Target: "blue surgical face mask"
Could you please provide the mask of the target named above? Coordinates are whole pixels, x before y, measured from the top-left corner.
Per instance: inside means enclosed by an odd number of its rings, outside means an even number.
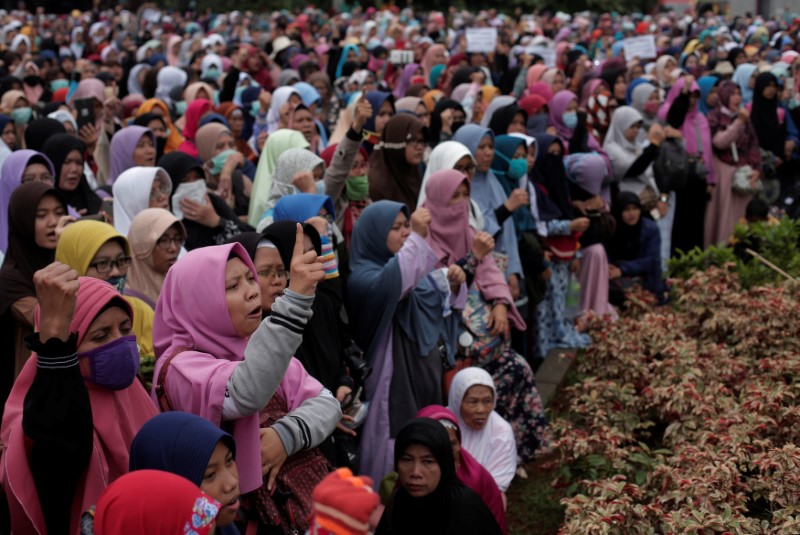
[[[207,78],[212,79],[216,81],[219,77],[221,73],[220,74],[220,70],[215,67],[211,67],[203,74],[203,78]]]
[[[15,125],[23,125],[28,123],[31,118],[32,114],[32,107],[24,107],[12,110],[11,116],[14,121]]]
[[[257,117],[260,112],[261,107],[260,103],[261,102],[257,100],[252,102],[250,106],[251,106],[250,110],[253,117]]]
[[[219,106],[219,91],[215,89],[214,88],[212,99],[215,106]]]
[[[105,281],[110,284],[121,294],[123,293],[126,281],[126,276],[121,276],[117,277],[111,277]]]
[[[578,123],[577,112],[574,111],[570,112],[565,112],[561,115],[565,126],[571,130],[574,130]]]
[[[131,335],[122,337],[84,353],[77,354],[79,360],[88,359],[88,380],[97,385],[113,390],[121,390],[130,386],[135,380],[139,367],[139,352],[135,336]]]
[[[62,88],[70,87],[69,86],[69,81],[65,79],[56,79],[51,81],[50,85],[52,93],[53,92],[55,92]]]
[[[179,101],[175,103],[175,108],[177,113],[181,116],[185,115],[188,105],[185,101]]]
[[[324,180],[320,180],[316,181],[316,186],[317,194],[321,195],[325,195],[325,184]]]
[[[508,177],[514,180],[518,180],[525,176],[527,172],[528,167],[527,162],[527,158],[518,158],[510,161],[508,173]]]
[[[211,159],[211,170],[212,174],[217,175],[221,172],[229,156],[230,156],[237,151],[232,149],[228,149],[218,154]]]

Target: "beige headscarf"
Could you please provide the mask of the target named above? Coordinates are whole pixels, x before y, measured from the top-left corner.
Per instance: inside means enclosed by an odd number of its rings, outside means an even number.
[[[209,161],[214,155],[214,151],[221,135],[227,133],[233,136],[229,128],[222,124],[215,122],[211,122],[199,128],[195,136],[195,144],[197,148],[199,157],[204,163]]]
[[[181,222],[170,211],[160,208],[148,208],[136,215],[131,224],[128,237],[132,253],[132,263],[127,280],[126,288],[132,290],[136,296],[140,295],[155,303],[157,300],[165,279],[165,275],[155,271],[153,263],[153,251],[159,238],[172,226],[177,224],[186,237],[186,231]]]

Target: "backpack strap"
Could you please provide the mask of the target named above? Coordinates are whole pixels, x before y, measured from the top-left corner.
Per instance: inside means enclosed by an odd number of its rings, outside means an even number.
[[[169,412],[175,410],[170,398],[166,384],[167,373],[172,359],[187,349],[185,348],[177,348],[173,353],[167,356],[160,370],[154,387],[160,411],[163,412]]]

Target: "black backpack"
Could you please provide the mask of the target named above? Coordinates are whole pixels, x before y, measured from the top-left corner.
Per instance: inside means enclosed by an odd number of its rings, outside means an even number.
[[[687,154],[684,148],[680,142],[673,139],[665,139],[661,144],[658,157],[654,160],[653,167],[654,177],[660,192],[668,192],[677,190],[683,188],[686,184],[689,173],[689,164]]]

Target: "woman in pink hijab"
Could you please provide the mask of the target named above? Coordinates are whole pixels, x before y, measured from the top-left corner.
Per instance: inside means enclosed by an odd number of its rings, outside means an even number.
[[[254,518],[269,519],[276,509],[271,497],[277,481],[282,494],[287,492],[284,465],[302,462],[306,472],[325,465],[323,455],[315,449],[333,430],[341,418],[340,404],[326,388],[308,374],[300,362],[292,357],[302,340],[303,331],[310,316],[316,283],[325,276],[315,251],[304,252],[304,236],[298,224],[289,287],[273,304],[270,316],[263,321],[258,276],[272,277],[275,271],[259,276],[245,248],[238,243],[195,249],[183,257],[169,270],[156,305],[153,339],[157,356],[152,397],[163,411],[174,410],[193,413],[230,432],[236,440],[241,492],[250,494]],[[257,246],[276,247],[266,239]],[[308,479],[325,477],[323,473],[315,472]],[[290,520],[283,515],[280,521],[288,527]],[[301,533],[309,526],[294,524]],[[289,492],[301,491],[290,487]]]
[[[187,154],[198,159],[199,155],[195,142],[195,137],[200,125],[200,120],[209,113],[213,112],[213,105],[208,99],[196,99],[189,104],[185,116],[185,125],[183,131],[184,140],[178,150]]]
[[[5,447],[0,466],[0,477],[9,503],[12,531],[16,533],[77,533],[81,513],[94,504],[101,493],[111,482],[128,472],[130,444],[141,426],[158,412],[137,377],[139,362],[137,344],[132,332],[132,311],[130,306],[110,284],[97,278],[80,277],[67,266],[57,262],[36,273],[35,280],[39,302],[37,313],[37,333],[29,338],[35,353],[26,363],[16,381],[5,406],[0,437]]]
[[[446,46],[439,44],[434,44],[427,49],[420,64],[423,69],[425,80],[426,82],[430,81],[430,74],[434,66],[442,64],[446,66],[448,59]]]

